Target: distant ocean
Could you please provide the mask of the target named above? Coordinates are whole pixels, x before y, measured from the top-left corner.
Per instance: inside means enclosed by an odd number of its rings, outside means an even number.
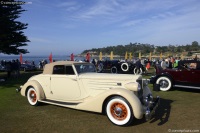
[[[45,60],[49,63],[49,57],[47,56],[28,56],[24,55],[22,56],[23,62],[27,61],[31,63],[33,60],[35,64],[37,67],[39,63],[39,62]],[[14,56],[10,55],[11,56],[2,55],[4,56],[0,55],[0,61],[3,60],[9,61],[16,60],[16,59],[20,60],[20,55],[15,56],[13,55]],[[64,56],[58,55],[60,56],[53,55],[53,60],[58,61],[63,61],[70,60],[70,56],[68,55],[69,56]],[[77,61],[83,61],[85,60],[85,56],[79,57],[81,56],[76,56],[73,58]],[[99,57],[98,56],[92,57],[92,55],[90,59],[92,62],[92,59],[97,59],[98,61]],[[104,61],[106,59],[109,59],[109,57],[103,57]],[[116,59],[120,59],[118,58],[113,58]]]
[[[47,56],[27,56],[23,55],[22,58],[24,63],[26,61],[30,62],[34,61],[36,66],[37,65],[38,65],[40,61],[47,60],[45,61],[49,62],[49,57]],[[0,54],[0,61],[3,60],[10,61],[18,59],[19,61],[20,57],[19,55],[17,56],[1,56]],[[70,60],[70,56],[53,56],[53,60],[57,61],[61,61]],[[84,57],[74,57],[75,60],[80,61],[82,61],[86,58]]]

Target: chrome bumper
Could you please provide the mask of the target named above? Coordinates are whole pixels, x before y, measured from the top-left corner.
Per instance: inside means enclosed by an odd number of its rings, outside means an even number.
[[[144,113],[145,113],[145,117],[146,121],[148,121],[153,117],[151,116],[155,114],[155,110],[156,110],[160,102],[160,98],[158,95],[154,101],[153,102],[152,96],[147,96],[144,100],[146,103],[146,109]],[[148,102],[148,106],[147,104]]]
[[[20,88],[16,88],[16,91],[17,93],[21,91],[22,86],[18,87]]]

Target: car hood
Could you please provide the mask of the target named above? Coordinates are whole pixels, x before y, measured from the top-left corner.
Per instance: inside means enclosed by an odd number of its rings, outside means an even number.
[[[123,74],[119,74],[97,73],[83,73],[79,75],[79,78],[82,82],[85,88],[88,88],[93,95],[95,95],[97,90],[101,91],[102,90],[107,90],[112,88],[116,88],[120,87],[121,88],[128,89],[127,87],[125,86],[129,83],[133,83],[134,84],[138,79],[141,80],[142,80],[142,76],[140,75]],[[133,89],[129,89],[130,90],[135,90]],[[91,91],[94,90],[96,91]]]
[[[142,79],[142,76],[140,75],[122,74],[118,74],[104,73],[83,73],[79,75],[79,78],[84,79],[91,79],[95,80],[95,79],[99,80],[97,79],[106,80],[115,80],[126,81],[130,81],[128,80],[132,81],[136,81],[138,79]]]

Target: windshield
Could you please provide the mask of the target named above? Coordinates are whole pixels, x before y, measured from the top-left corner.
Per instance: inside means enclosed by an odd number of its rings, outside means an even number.
[[[82,73],[91,72],[96,72],[96,69],[94,65],[92,64],[76,64],[75,67],[77,71],[78,74]]]

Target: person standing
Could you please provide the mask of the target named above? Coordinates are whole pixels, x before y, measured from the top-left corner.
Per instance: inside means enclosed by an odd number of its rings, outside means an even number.
[[[164,69],[166,69],[166,63],[164,59],[161,61],[161,67]]]
[[[148,58],[146,68],[147,72],[150,68],[150,60]]]
[[[72,53],[70,57],[70,60],[73,61],[74,61],[74,54]]]
[[[136,74],[139,74],[140,72],[140,68],[142,68],[141,60],[139,58],[136,62]]]
[[[92,63],[96,66],[95,58],[94,60],[93,58]]]
[[[173,66],[175,68],[179,67],[178,66],[178,62],[180,61],[180,57],[178,58],[176,58]]]
[[[6,62],[6,66],[7,74],[7,78],[10,78],[11,74],[11,62],[9,61],[10,62]]]
[[[90,62],[90,56],[89,51],[86,55],[86,62]]]
[[[19,77],[20,75],[20,70],[21,64],[17,58],[16,63],[16,76]]]

